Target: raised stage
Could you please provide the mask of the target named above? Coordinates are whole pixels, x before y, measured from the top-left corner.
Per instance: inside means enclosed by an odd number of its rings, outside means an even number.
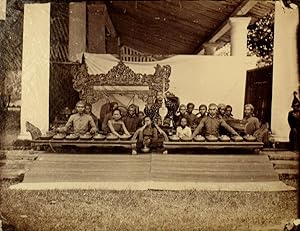
[[[290,187],[279,181],[277,173],[275,172],[271,163],[266,155],[231,154],[217,155],[211,154],[207,155],[203,154],[199,155],[178,155],[144,154],[135,156],[115,154],[66,154],[42,153],[32,165],[26,174],[22,183],[10,187],[14,189],[94,189],[117,190],[183,190],[187,189],[206,190],[241,191],[277,191],[294,190],[294,188]]]

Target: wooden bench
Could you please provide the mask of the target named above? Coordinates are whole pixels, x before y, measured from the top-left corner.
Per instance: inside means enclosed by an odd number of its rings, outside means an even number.
[[[203,141],[205,142],[187,141],[165,141],[163,144],[165,149],[167,150],[174,149],[202,149],[200,148],[207,149],[249,149],[253,150],[257,153],[262,147],[263,149],[263,142],[245,142],[247,141],[237,142],[232,141],[226,142],[220,142],[222,141],[213,142]]]
[[[53,139],[49,140],[45,140],[37,139],[31,141],[31,146],[39,151],[41,147],[43,147],[48,146],[54,150],[54,148],[59,147],[68,147],[73,146],[81,148],[97,147],[97,148],[118,147],[122,147],[127,149],[131,149],[132,153],[132,154],[136,154],[136,140],[130,140],[126,141],[120,140],[105,140],[101,141],[91,140],[65,140],[67,139],[61,140],[55,140]]]

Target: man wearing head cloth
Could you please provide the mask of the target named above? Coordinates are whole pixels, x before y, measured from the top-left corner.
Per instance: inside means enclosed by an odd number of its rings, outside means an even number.
[[[260,123],[258,118],[254,116],[254,106],[251,104],[246,104],[244,107],[244,116],[243,121],[244,121],[250,125],[251,125],[252,129],[251,130],[253,131],[247,131],[251,133],[248,135],[253,135],[255,131],[257,131],[260,127]]]

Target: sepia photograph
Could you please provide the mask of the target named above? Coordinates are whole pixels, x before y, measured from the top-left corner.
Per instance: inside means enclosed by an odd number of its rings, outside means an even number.
[[[110,0],[73,0],[0,0],[0,231],[91,231],[114,230],[169,231],[194,230],[217,231],[223,230],[262,231],[300,231],[299,182],[300,118],[300,39],[299,18],[300,0]]]

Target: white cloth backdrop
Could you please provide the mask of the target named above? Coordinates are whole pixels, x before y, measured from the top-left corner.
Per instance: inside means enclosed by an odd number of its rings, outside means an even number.
[[[246,58],[244,59],[228,56],[209,56],[187,55],[178,55],[161,61],[140,63],[123,62],[137,73],[153,74],[156,64],[171,66],[170,85],[170,91],[180,98],[180,103],[186,104],[190,102],[195,104],[196,108],[203,103],[207,105],[212,102],[217,104],[222,103],[233,105],[233,113],[236,118],[241,118],[243,114],[243,108],[245,93],[246,71]],[[97,74],[106,73],[114,66],[118,64],[118,59],[111,55],[107,54],[95,54],[85,53],[85,59],[88,69],[89,74]],[[109,100],[121,102],[124,106],[134,102],[139,105],[142,111],[144,107],[144,103],[136,98],[132,101],[132,96],[113,95]],[[100,108],[103,103],[107,102],[107,99],[102,99],[94,105],[93,110],[95,115],[99,115]]]

